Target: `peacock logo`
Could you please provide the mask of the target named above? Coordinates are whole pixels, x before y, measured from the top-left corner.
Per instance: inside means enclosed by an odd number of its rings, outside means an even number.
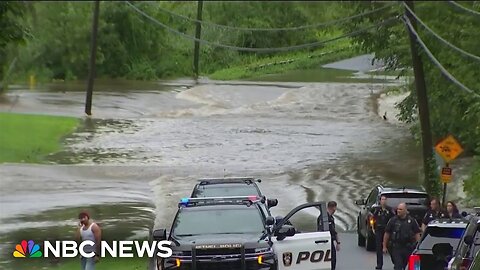
[[[17,244],[13,253],[14,258],[37,258],[42,257],[42,253],[38,244],[35,244],[33,240],[29,240],[27,243],[27,240],[22,240],[20,244]]]

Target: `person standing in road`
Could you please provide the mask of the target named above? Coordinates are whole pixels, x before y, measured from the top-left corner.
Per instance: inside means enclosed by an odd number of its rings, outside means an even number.
[[[333,216],[333,215],[336,211],[337,207],[337,203],[334,201],[330,201],[327,205],[328,220],[329,224],[329,229],[331,236],[331,265],[331,269],[334,270],[336,269],[336,251],[340,251],[340,242],[338,236],[338,234],[335,227],[335,220]]]
[[[372,217],[374,218],[374,222],[370,223],[372,227],[372,230],[375,236],[376,241],[376,245],[377,265],[375,269],[382,269],[383,265],[383,240],[386,227],[390,219],[394,217],[395,215],[392,208],[387,205],[387,197],[382,194],[380,201],[380,207],[372,208]]]
[[[447,218],[453,219],[456,218],[462,218],[461,214],[460,214],[458,209],[456,205],[453,201],[448,201],[446,207],[446,214]]]
[[[437,198],[433,198],[430,202],[430,208],[426,213],[422,221],[422,226],[421,228],[424,233],[425,229],[429,222],[440,218],[444,218],[448,217],[446,215],[441,209],[439,200]]]
[[[383,252],[388,253],[388,245],[391,240],[392,247],[391,255],[394,265],[394,270],[404,270],[407,265],[409,257],[413,251],[417,242],[420,240],[420,236],[421,230],[416,220],[407,214],[407,208],[405,203],[400,203],[397,208],[397,215],[392,218],[387,224],[383,242]]]
[[[77,241],[85,241],[89,240],[95,242],[94,246],[88,245],[84,245],[84,253],[95,253],[95,256],[90,258],[81,257],[81,270],[95,270],[95,265],[99,260],[100,251],[101,231],[100,227],[96,223],[92,222],[88,213],[84,211],[79,214],[79,227],[77,230],[76,237]]]

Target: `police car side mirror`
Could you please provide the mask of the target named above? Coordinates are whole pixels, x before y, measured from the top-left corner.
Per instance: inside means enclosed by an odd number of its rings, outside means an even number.
[[[275,224],[275,219],[272,217],[270,216],[266,218],[266,224],[267,226],[271,226]]]
[[[157,241],[161,241],[166,240],[166,229],[158,229],[153,232],[153,239]]]
[[[278,205],[278,200],[276,199],[267,199],[268,208],[270,208]]]
[[[296,231],[294,227],[290,225],[283,225],[282,227],[278,229],[276,233],[277,239],[279,241],[284,240],[286,237],[293,236],[295,235]]]
[[[468,213],[464,211],[461,213],[462,218],[463,217],[467,217],[468,215]]]
[[[366,205],[366,201],[363,199],[359,199],[361,200],[355,200],[355,204],[358,205]]]

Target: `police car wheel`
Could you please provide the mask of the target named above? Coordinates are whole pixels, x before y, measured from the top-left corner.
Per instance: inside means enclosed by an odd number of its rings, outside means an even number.
[[[373,234],[369,233],[368,234],[366,240],[366,250],[369,251],[375,251],[376,249],[375,236]]]
[[[358,246],[363,247],[365,246],[366,239],[365,238],[361,233],[360,228],[358,222],[357,225],[357,230],[358,242]]]

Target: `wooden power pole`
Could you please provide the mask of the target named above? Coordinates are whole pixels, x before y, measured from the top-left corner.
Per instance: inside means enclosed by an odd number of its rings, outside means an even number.
[[[99,4],[100,4],[99,0],[95,0],[94,3],[94,10],[92,27],[91,40],[90,56],[89,67],[88,81],[86,97],[85,112],[89,116],[91,115],[92,101],[93,90],[95,75],[96,52],[97,46],[98,21],[99,19]]]
[[[197,14],[196,31],[195,35],[196,39],[200,39],[201,37],[201,25],[200,21],[202,20],[203,2],[204,1],[200,0],[197,3]],[[195,79],[197,79],[199,74],[199,56],[200,42],[197,40],[195,40],[194,47],[194,75]]]
[[[423,154],[424,169],[425,185],[428,193],[436,192],[438,191],[432,188],[438,184],[431,181],[438,181],[433,174],[431,163],[433,159],[432,141],[429,111],[427,92],[422,61],[418,53],[417,47],[416,38],[412,31],[407,27],[409,30],[410,45],[415,79],[415,85],[417,97],[417,103],[419,114],[419,118],[421,126],[421,130]],[[416,22],[414,18],[406,8],[406,14],[414,29],[416,30]],[[406,1],[407,6],[414,12],[414,6],[413,1]]]

